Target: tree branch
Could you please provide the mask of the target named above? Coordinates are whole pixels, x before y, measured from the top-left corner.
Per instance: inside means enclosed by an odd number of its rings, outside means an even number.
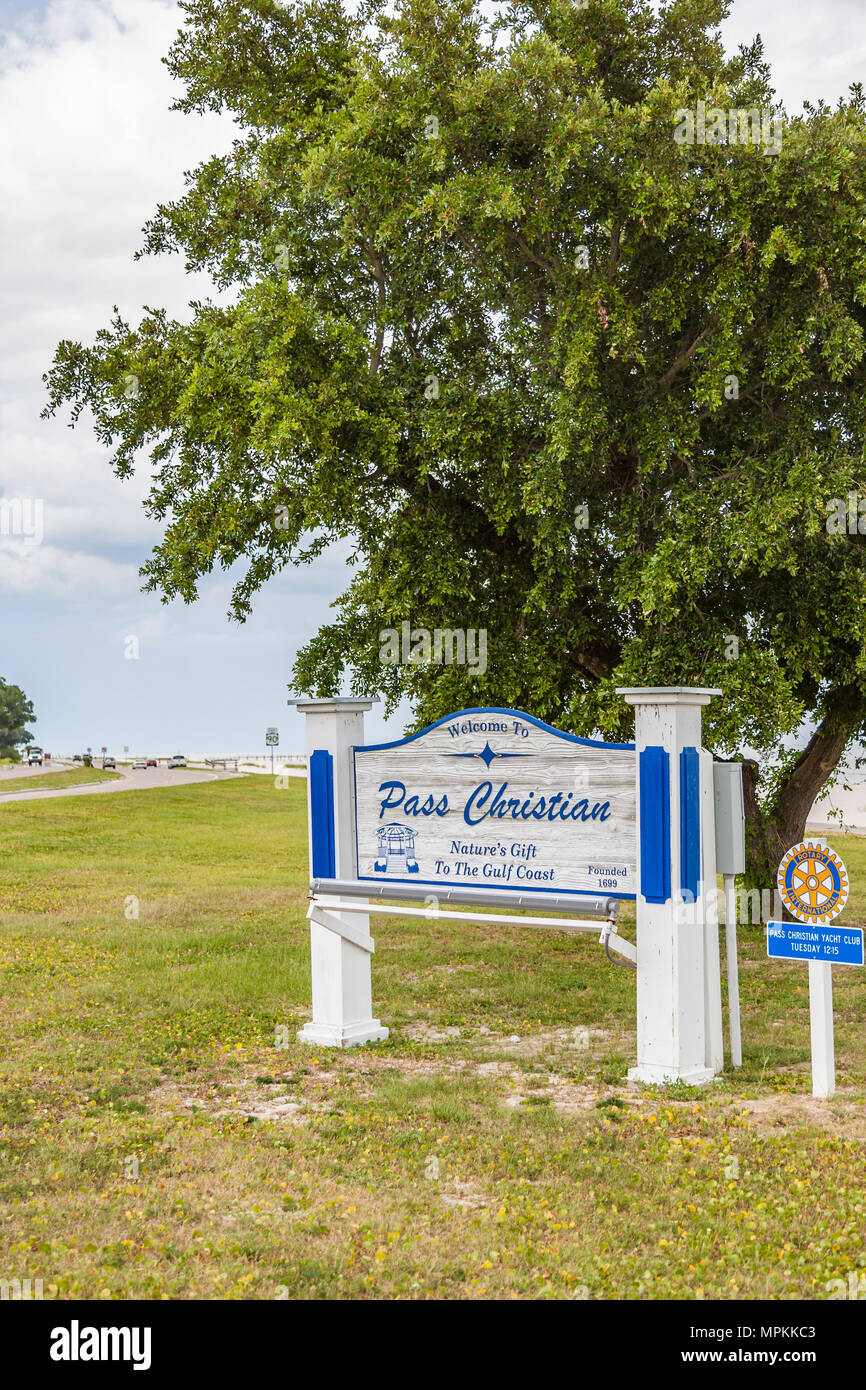
[[[535,254],[521,235],[516,232],[512,232],[511,235],[513,240],[519,248],[529,260],[542,269],[555,280],[556,274],[554,267],[549,263]]]
[[[657,392],[666,390],[672,383],[681,370],[689,361],[700,344],[712,330],[712,325],[708,325],[692,342],[691,344],[680,352],[671,366],[658,383],[656,388]]]
[[[578,663],[586,672],[597,680],[601,680],[608,676],[618,663],[621,657],[621,652],[609,647],[603,647],[597,643],[577,650],[574,654]]]
[[[850,738],[864,717],[864,699],[859,686],[854,682],[840,690],[835,700],[798,759],[780,794],[778,804],[779,815],[787,824],[806,817],[814,801],[837,764]]]
[[[621,230],[620,224],[613,222],[611,228],[609,257],[607,278],[609,282],[614,279],[618,265],[620,244]]]
[[[368,369],[372,377],[377,374],[381,360],[385,333],[384,310],[386,295],[386,278],[384,265],[372,241],[367,240],[363,244],[373,269],[374,276],[377,286],[377,318],[378,322],[376,338]]]

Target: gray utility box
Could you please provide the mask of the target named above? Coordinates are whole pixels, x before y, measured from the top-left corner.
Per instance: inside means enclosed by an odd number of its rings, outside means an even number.
[[[713,762],[715,819],[716,873],[723,875],[733,875],[745,872],[745,818],[741,762]]]

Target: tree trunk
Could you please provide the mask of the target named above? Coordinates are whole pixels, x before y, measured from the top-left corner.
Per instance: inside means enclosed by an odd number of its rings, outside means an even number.
[[[758,765],[754,760],[744,760],[744,797],[746,821],[747,878],[749,887],[775,889],[778,866],[788,848],[804,838],[807,819],[813,803],[837,765],[849,741],[863,719],[863,698],[858,686],[851,685],[839,691],[836,700],[800,755],[788,777],[781,786],[773,805],[766,812],[759,807],[757,795],[760,773]]]

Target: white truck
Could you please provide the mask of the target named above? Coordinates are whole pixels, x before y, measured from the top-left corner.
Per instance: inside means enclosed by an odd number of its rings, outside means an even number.
[[[38,765],[43,766],[43,749],[32,745],[27,751],[27,761],[29,766]]]

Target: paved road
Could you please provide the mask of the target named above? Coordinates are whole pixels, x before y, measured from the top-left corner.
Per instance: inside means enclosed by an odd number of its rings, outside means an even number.
[[[0,783],[5,780],[11,780],[26,776],[41,775],[56,770],[63,770],[74,765],[64,760],[52,760],[42,766],[36,765],[31,767],[26,764],[18,764],[7,767],[0,768]]]
[[[144,789],[189,783],[208,782],[241,776],[242,774],[220,770],[150,768],[145,771],[118,767],[119,780],[81,784],[65,788],[13,792],[0,795],[0,803],[21,800],[32,801],[37,799]],[[23,770],[17,767],[14,771],[20,775]],[[2,772],[0,772],[0,785],[2,785]],[[36,772],[47,770],[36,768]]]

